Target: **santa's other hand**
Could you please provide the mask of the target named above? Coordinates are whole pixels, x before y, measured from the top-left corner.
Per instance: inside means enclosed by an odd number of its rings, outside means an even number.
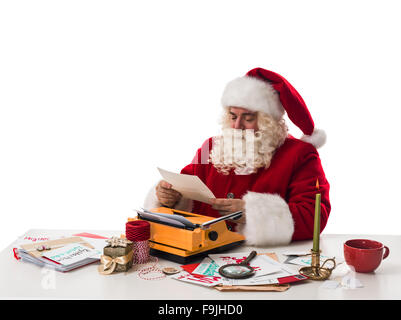
[[[230,214],[239,211],[243,211],[242,216],[240,219],[234,220],[232,221],[239,223],[244,223],[245,221],[245,201],[241,199],[233,199],[217,198],[215,199],[210,199],[210,203],[213,209],[217,210],[222,216]]]

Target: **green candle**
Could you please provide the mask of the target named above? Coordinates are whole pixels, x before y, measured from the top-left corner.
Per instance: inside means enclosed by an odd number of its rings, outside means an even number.
[[[313,243],[313,247],[312,251],[319,252],[319,246],[320,230],[320,226],[321,206],[321,194],[317,192],[315,200],[315,209],[314,224]],[[317,189],[319,189],[319,184],[317,180]]]

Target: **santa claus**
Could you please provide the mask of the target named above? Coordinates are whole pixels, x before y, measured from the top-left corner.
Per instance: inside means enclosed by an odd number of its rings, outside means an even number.
[[[260,68],[256,68],[248,72],[245,76],[237,78],[228,83],[221,98],[223,109],[222,132],[220,136],[208,138],[198,150],[192,162],[180,171],[184,174],[197,175],[217,197],[209,204],[185,198],[168,183],[162,180],[150,190],[144,204],[145,209],[165,206],[181,210],[217,217],[241,210],[243,213],[242,218],[228,224],[244,235],[248,244],[257,246],[284,245],[294,240],[312,239],[313,235],[315,196],[317,192],[321,193],[321,232],[325,227],[330,213],[329,184],[325,176],[317,150],[327,141],[324,131],[315,129],[313,120],[301,96],[289,82],[277,73]],[[304,134],[300,140],[289,135],[283,116],[286,111],[290,120],[301,129]],[[315,186],[318,180],[320,189]]]

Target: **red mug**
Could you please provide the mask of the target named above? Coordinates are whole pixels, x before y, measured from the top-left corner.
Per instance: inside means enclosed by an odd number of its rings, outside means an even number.
[[[375,271],[380,264],[382,260],[388,257],[390,251],[388,247],[377,241],[365,239],[354,239],[344,242],[344,257],[347,264],[348,265],[354,268],[356,272],[366,273]]]

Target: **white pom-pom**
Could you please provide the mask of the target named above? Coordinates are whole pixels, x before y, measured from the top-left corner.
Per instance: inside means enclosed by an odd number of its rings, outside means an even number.
[[[303,141],[312,144],[317,149],[321,147],[326,143],[327,137],[325,131],[320,129],[314,129],[313,133],[310,135],[303,135],[301,139]]]

